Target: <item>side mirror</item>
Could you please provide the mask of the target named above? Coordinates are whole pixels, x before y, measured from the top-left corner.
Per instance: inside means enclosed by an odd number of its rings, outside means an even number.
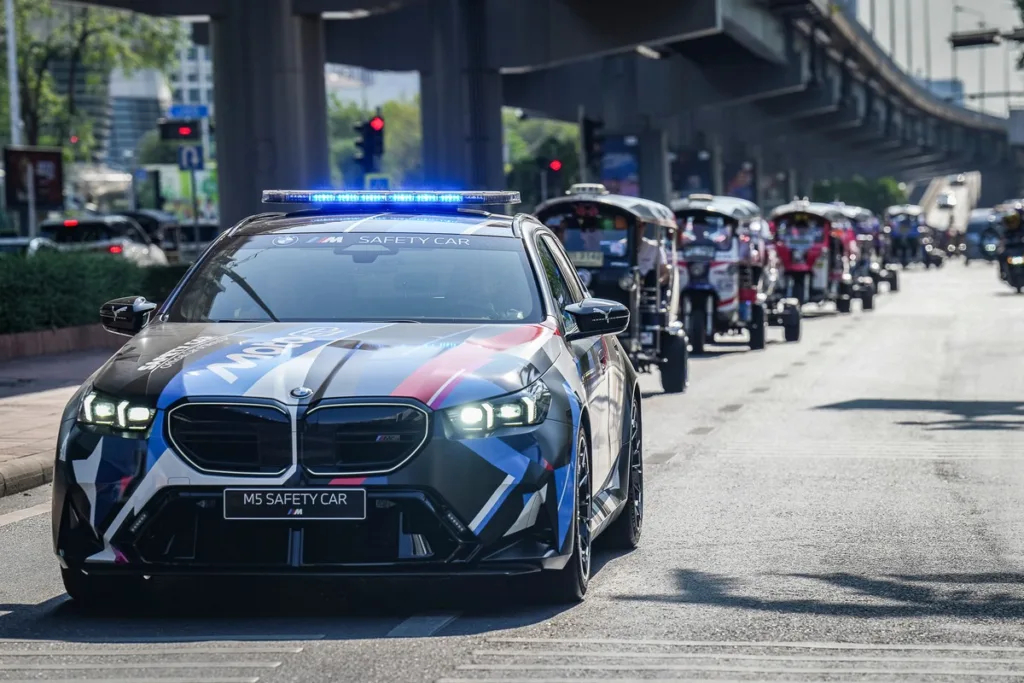
[[[610,334],[618,334],[626,330],[629,324],[630,316],[628,308],[617,302],[593,298],[588,298],[578,304],[572,304],[566,307],[565,311],[572,315],[577,324],[578,330],[566,336],[568,341]]]
[[[144,297],[125,297],[109,301],[101,306],[100,313],[100,322],[106,330],[112,333],[125,336],[135,336],[149,320],[151,315],[157,309],[157,304],[147,301]]]

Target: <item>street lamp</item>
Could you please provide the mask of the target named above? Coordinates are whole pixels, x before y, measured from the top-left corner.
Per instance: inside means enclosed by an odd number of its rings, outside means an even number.
[[[1001,37],[998,30],[985,30],[986,23],[984,13],[969,7],[961,5],[953,5],[953,32],[949,39],[951,43],[953,79],[954,83],[958,80],[957,59],[956,49],[970,47],[981,47],[999,44]],[[958,18],[961,13],[971,14],[979,19],[978,30],[969,32],[959,33],[958,28]],[[983,91],[985,86],[985,64],[984,55],[979,52],[979,64],[980,90]],[[982,99],[980,106],[984,112],[984,103]]]

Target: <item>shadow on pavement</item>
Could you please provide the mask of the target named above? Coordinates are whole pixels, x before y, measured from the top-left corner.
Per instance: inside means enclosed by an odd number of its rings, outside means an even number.
[[[0,604],[0,638],[76,642],[123,642],[172,636],[176,640],[210,640],[213,633],[230,634],[252,640],[302,640],[271,635],[324,633],[327,640],[353,640],[384,637],[395,625],[414,615],[459,614],[450,632],[443,627],[435,633],[393,637],[439,637],[449,635],[471,635],[541,623],[574,606],[546,603],[533,577],[473,579],[459,578],[436,580],[335,580],[311,578],[284,580],[245,578],[164,581],[145,602],[111,604],[93,612],[62,595],[38,604]],[[620,554],[595,549],[593,574]]]
[[[985,431],[1024,430],[1024,401],[958,401],[887,399],[857,399],[839,403],[817,406],[815,410],[864,411],[936,413],[951,417],[934,420],[893,420],[892,425],[923,427],[931,431],[966,430]]]
[[[68,387],[77,387],[112,355],[112,349],[63,354],[50,356],[24,358],[0,363],[0,399]]]
[[[782,575],[787,579],[801,579],[826,584],[834,600],[815,597],[774,600],[767,596],[738,595],[736,590],[750,581],[693,570],[678,570],[677,575],[679,593],[675,595],[620,596],[619,600],[669,602],[704,605],[792,615],[815,615],[882,619],[936,616],[958,618],[980,618],[1018,620],[1024,617],[1024,593],[1019,586],[1024,583],[1024,574],[962,574],[866,576],[847,573]]]

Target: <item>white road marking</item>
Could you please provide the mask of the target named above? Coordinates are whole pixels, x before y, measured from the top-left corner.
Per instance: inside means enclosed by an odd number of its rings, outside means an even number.
[[[574,664],[522,665],[464,665],[457,668],[461,670],[530,672],[531,671],[555,671],[578,672],[583,670],[595,671],[704,672],[753,674],[846,675],[880,675],[897,673],[901,676],[915,675],[922,676],[1021,677],[1022,671],[998,670],[980,671],[965,669],[923,669],[855,668],[843,669],[835,668],[756,667],[751,667],[684,665],[651,665],[637,664],[607,665],[579,662]]]
[[[460,614],[459,612],[446,614],[430,615],[418,615],[410,617],[399,624],[389,631],[386,637],[399,638],[429,637],[457,619]]]
[[[5,526],[49,512],[51,509],[51,502],[45,502],[31,507],[0,515],[0,527]]]
[[[752,459],[761,460],[765,459],[786,460],[873,460],[896,461],[1021,461],[1020,457],[992,456],[955,456],[935,455],[931,456],[885,455],[878,456],[866,455],[817,455],[755,454],[739,454],[717,453],[715,457],[721,459]]]
[[[574,651],[523,650],[480,650],[472,652],[474,656],[525,657],[544,658],[567,657],[642,659],[715,659],[808,662],[893,663],[907,662],[913,663],[992,664],[1024,664],[1024,658],[980,658],[916,657],[881,657],[820,656],[735,654],[727,652],[643,652],[578,650]]]
[[[0,669],[7,671],[95,670],[136,670],[141,668],[150,669],[193,669],[224,668],[237,669],[260,668],[272,669],[281,666],[282,662],[208,662],[147,662],[143,664],[115,663],[92,663],[88,664],[70,663],[36,664],[0,663]]]
[[[124,649],[99,649],[81,650],[71,649],[11,650],[0,649],[0,657],[50,657],[54,656],[71,657],[135,656],[139,655],[152,656],[177,655],[218,655],[225,654],[229,655],[250,654],[297,654],[303,651],[303,647],[268,647],[264,648],[254,647],[201,647],[197,648]]]
[[[487,638],[488,643],[523,643],[539,644],[562,643],[600,645],[666,646],[683,647],[770,648],[820,649],[827,650],[932,651],[963,651],[1024,653],[1024,647],[944,644],[885,644],[765,641],[684,641],[637,639],[569,639],[547,638]]]
[[[119,680],[132,683],[258,683],[259,677],[202,678],[186,677],[159,677],[161,678],[101,679],[83,679],[79,678],[69,679],[41,679],[7,680],[3,683],[115,683]]]
[[[75,639],[79,642],[93,644],[124,644],[147,643],[160,644],[164,643],[217,642],[230,642],[291,641],[320,640],[325,638],[325,634],[259,634],[255,635],[241,634],[196,634],[194,635],[172,636],[109,637],[92,639],[88,638]],[[0,643],[39,643],[35,641],[19,639],[0,639]]]

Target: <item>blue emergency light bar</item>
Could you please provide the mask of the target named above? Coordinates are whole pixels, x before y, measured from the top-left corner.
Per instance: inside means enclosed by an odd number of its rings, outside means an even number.
[[[407,207],[416,206],[426,207],[433,206],[479,206],[517,204],[521,203],[520,192],[492,191],[470,191],[460,192],[438,191],[343,191],[303,190],[265,190],[262,197],[263,203],[349,206],[366,205],[390,205]]]

